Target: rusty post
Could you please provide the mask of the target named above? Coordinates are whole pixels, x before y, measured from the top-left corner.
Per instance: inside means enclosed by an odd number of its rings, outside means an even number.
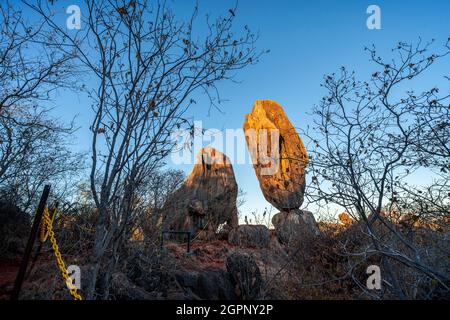
[[[50,185],[45,185],[34,219],[32,227],[25,250],[19,269],[15,282],[14,287],[10,299],[13,300],[18,300],[21,288],[27,268],[29,260],[34,243],[35,239],[37,235],[44,211],[49,194],[50,190]]]

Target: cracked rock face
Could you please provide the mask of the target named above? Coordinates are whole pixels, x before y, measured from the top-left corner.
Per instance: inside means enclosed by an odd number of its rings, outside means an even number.
[[[270,234],[269,230],[266,226],[262,225],[240,225],[239,227],[234,229],[229,232],[228,241],[231,244],[244,247],[269,248],[270,239]]]
[[[227,257],[226,263],[226,267],[234,286],[236,295],[238,299],[247,300],[254,300],[259,299],[261,294],[264,283],[258,266],[254,257],[245,253],[235,252]]]
[[[312,213],[308,211],[296,209],[289,212],[280,212],[276,214],[272,217],[272,223],[275,228],[277,237],[280,243],[288,244],[293,241],[300,240],[307,237],[320,235],[320,231],[318,227],[315,219]]]
[[[225,224],[229,228],[237,227],[238,222],[236,202],[238,189],[232,166],[228,158],[222,153],[210,147],[206,147],[199,152],[196,163],[192,171],[180,188],[169,198],[163,209],[163,225],[166,230],[183,231],[189,231],[193,234],[200,234],[201,238],[213,238],[220,224]]]
[[[246,141],[252,158],[254,169],[258,179],[264,196],[268,202],[281,211],[288,211],[292,209],[298,209],[303,203],[305,187],[305,169],[309,160],[307,153],[302,141],[280,105],[272,100],[257,100],[254,105],[252,112],[245,117],[244,130],[246,134]]]

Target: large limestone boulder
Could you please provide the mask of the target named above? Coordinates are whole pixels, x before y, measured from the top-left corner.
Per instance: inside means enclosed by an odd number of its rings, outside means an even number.
[[[303,203],[305,187],[305,168],[309,160],[306,150],[299,136],[280,105],[272,100],[257,100],[254,105],[252,112],[246,116],[244,127],[247,143],[254,166],[263,194],[267,201],[281,211],[286,211],[299,208]]]
[[[239,300],[255,300],[261,298],[261,293],[263,286],[263,281],[260,270],[254,258],[246,253],[239,252],[235,252],[226,258],[226,267],[231,279],[232,283],[234,286],[236,295]]]
[[[266,226],[262,225],[240,225],[239,227],[234,229],[229,232],[228,241],[229,243],[238,246],[245,247],[268,248],[270,241],[270,234],[269,230]]]
[[[280,212],[276,214],[272,217],[272,224],[274,225],[276,234],[279,241],[284,244],[288,244],[295,241],[299,241],[320,235],[320,231],[318,227],[314,217],[312,213],[308,211],[295,209],[288,212]]]
[[[225,224],[225,228],[231,229],[238,226],[238,222],[236,202],[238,190],[232,166],[228,158],[222,153],[210,147],[206,147],[199,152],[196,163],[191,173],[179,189],[169,198],[162,211],[163,221],[163,228],[167,230],[182,231],[189,231],[193,234],[197,234],[204,239],[212,239],[220,224]]]
[[[181,268],[181,270],[175,272],[174,276],[179,285],[188,293],[188,298],[197,298],[211,300],[235,300],[237,298],[231,278],[228,272],[224,269],[213,268],[196,271]]]

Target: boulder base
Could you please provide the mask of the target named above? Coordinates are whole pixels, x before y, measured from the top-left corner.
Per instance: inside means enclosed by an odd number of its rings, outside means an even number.
[[[280,212],[273,216],[272,220],[272,224],[274,225],[277,237],[280,242],[284,244],[288,244],[293,241],[300,241],[304,238],[312,237],[320,235],[320,231],[313,215],[311,212],[297,209],[289,212]]]
[[[240,225],[239,227],[231,230],[228,237],[228,242],[234,245],[243,247],[247,247],[268,248],[270,240],[270,235],[269,230],[266,226],[262,225]]]

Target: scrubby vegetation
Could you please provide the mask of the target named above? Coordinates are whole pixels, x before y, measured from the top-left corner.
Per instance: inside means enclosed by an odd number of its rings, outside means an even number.
[[[450,94],[443,88],[404,89],[404,83],[422,76],[429,68],[450,57],[449,40],[436,50],[432,43],[398,44],[389,58],[382,59],[373,47],[367,49],[375,70],[365,81],[345,68],[324,77],[325,96],[313,109],[315,127],[301,129],[303,164],[309,158],[308,168],[301,168],[300,186],[289,186],[298,193],[293,201],[275,201],[282,207],[274,221],[271,213],[253,217],[257,225],[246,219],[250,212],[240,212],[246,223],[240,227],[224,213],[217,230],[207,230],[204,216],[214,215],[203,202],[213,203],[208,193],[193,206],[185,205],[177,225],[193,225],[186,216],[193,214],[199,216],[189,252],[185,237],[172,235],[161,245],[162,220],[167,216],[167,205],[188,194],[182,187],[185,177],[182,171],[166,168],[166,158],[175,147],[169,135],[179,127],[195,131],[186,113],[195,103],[194,94],[205,94],[213,107],[220,101],[217,82],[232,79],[235,72],[256,63],[265,51],[255,49],[257,37],[247,26],[241,32],[233,30],[236,8],[206,25],[209,32],[201,37],[194,37],[193,22],[198,20],[196,7],[188,19],[180,21],[164,3],[141,1],[84,1],[88,11],[87,27],[80,33],[68,33],[57,26],[51,2],[29,1],[27,8],[39,19],[31,22],[10,4],[0,4],[0,140],[0,299],[9,297],[42,189],[45,184],[53,185],[47,207],[59,209],[53,224],[63,258],[81,267],[83,296],[88,299],[450,299],[449,228],[450,198]],[[69,299],[69,293],[58,273],[51,246],[39,243],[35,246],[21,294],[22,299]],[[77,90],[88,98],[92,108],[89,136],[92,147],[89,154],[73,152],[71,137],[77,129],[76,121],[67,124],[53,117],[49,105],[60,90]],[[236,208],[238,187],[233,185],[233,197],[222,197],[220,187],[213,202],[220,208]],[[381,271],[381,289],[367,288],[367,267],[377,265]],[[211,167],[201,166],[197,180],[208,190],[219,183],[203,183],[211,174]],[[434,178],[430,185],[412,184],[410,177],[419,171]],[[325,213],[331,207],[346,211],[337,218],[326,219]],[[305,195],[303,207],[315,205],[317,225],[311,212],[298,209]],[[208,237],[199,236],[197,229],[206,230]],[[276,187],[267,185],[267,194]],[[191,182],[191,188],[202,189]],[[234,210],[229,216],[238,217]]]

